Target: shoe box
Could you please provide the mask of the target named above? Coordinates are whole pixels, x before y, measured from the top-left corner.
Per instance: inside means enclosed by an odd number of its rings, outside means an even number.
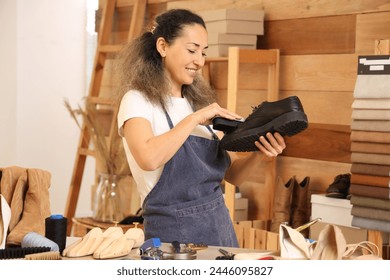
[[[235,201],[235,205],[234,220],[237,221],[243,221],[248,220],[248,199],[246,198],[236,198]]]
[[[348,244],[353,244],[368,240],[368,230],[354,227],[349,227],[345,226],[337,225],[341,230]],[[330,223],[320,222],[318,222],[313,225],[310,228],[309,238],[313,240],[318,240],[319,235],[323,228]]]
[[[316,223],[310,227],[310,238],[317,241],[320,231],[328,224],[333,224],[338,226],[341,230],[343,234],[346,239],[347,243],[356,243],[367,240],[368,230],[352,227],[352,220],[353,216],[351,214],[352,205],[348,199],[343,199],[326,197],[326,194],[312,194],[311,197],[311,219],[321,218],[321,221]]]
[[[352,225],[352,220],[353,216],[351,214],[352,205],[348,199],[343,199],[326,197],[326,194],[312,194],[311,197],[311,219],[321,218],[321,221],[327,223],[349,227]]]
[[[208,44],[207,57],[215,57],[228,56],[228,49],[232,46],[236,46],[245,49],[256,49],[257,41],[257,35],[264,35],[264,11],[260,10],[227,9],[226,9],[217,9],[213,10],[200,11],[199,14],[204,19],[208,33]]]
[[[244,221],[248,219],[248,199],[243,197],[238,186],[235,186],[235,204],[234,221]],[[223,183],[222,186],[221,186],[224,197],[225,197],[225,187]]]

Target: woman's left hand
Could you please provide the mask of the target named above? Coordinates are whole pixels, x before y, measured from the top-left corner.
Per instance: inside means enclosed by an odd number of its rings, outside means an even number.
[[[286,146],[284,139],[279,133],[275,132],[274,134],[268,132],[265,137],[261,136],[255,144],[259,150],[251,153],[250,152],[250,156],[245,157],[241,157],[234,152],[229,153],[232,163],[230,167],[227,171],[225,175],[225,180],[235,185],[240,185],[247,180],[250,175],[254,172],[257,172],[260,162],[269,162],[276,158],[280,154],[282,153]]]
[[[277,132],[273,134],[269,132],[266,135],[266,137],[262,136],[259,139],[259,141],[256,141],[255,144],[257,147],[264,155],[265,156],[269,158],[274,158],[281,154],[286,147],[286,145],[283,137]]]

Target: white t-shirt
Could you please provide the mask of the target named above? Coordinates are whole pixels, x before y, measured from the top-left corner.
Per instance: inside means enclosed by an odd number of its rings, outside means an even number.
[[[141,92],[132,89],[123,96],[119,109],[118,116],[118,126],[119,134],[122,138],[124,148],[129,165],[139,193],[141,198],[141,205],[147,195],[157,183],[161,175],[163,168],[163,166],[153,171],[145,171],[139,167],[129,149],[123,134],[123,126],[126,121],[134,117],[141,117],[147,119],[151,124],[152,129],[155,136],[160,135],[170,130],[165,114],[161,107],[151,104],[144,96]],[[174,126],[184,118],[193,112],[191,106],[186,98],[171,97],[167,105],[167,111],[172,121]],[[209,130],[204,126],[198,125],[190,134],[210,139],[212,139],[212,136]]]

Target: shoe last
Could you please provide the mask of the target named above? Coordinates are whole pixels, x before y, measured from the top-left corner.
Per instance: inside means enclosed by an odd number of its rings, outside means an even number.
[[[128,255],[131,251],[133,247],[134,243],[134,240],[130,240],[125,238],[124,234],[122,234],[122,235],[116,238],[111,237],[107,238],[107,242],[103,242],[99,247],[93,254],[93,258],[96,259],[110,259],[122,257]]]
[[[127,230],[125,234],[124,234],[126,239],[133,240],[134,240],[134,245],[132,246],[136,248],[141,246],[145,241],[145,236],[144,231],[136,226],[133,228],[131,228]]]
[[[93,227],[87,234],[77,241],[65,248],[63,252],[62,253],[63,256],[68,257],[82,257],[92,255],[99,246],[103,241],[104,240],[103,233],[102,229],[98,227]]]

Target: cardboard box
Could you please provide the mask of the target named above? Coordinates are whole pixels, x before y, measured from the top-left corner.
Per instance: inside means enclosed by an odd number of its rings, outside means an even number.
[[[252,46],[257,44],[257,35],[248,34],[238,34],[216,33],[212,32],[214,33],[209,32],[208,35],[208,44],[211,45],[220,45],[218,44],[225,45],[252,45]]]
[[[237,221],[243,221],[248,219],[248,199],[246,198],[238,198],[240,199],[235,199],[235,207],[234,220]]]
[[[368,240],[368,230],[353,227],[349,227],[337,225],[341,230],[346,240],[347,244],[353,244]],[[309,235],[310,239],[317,240],[321,231],[328,223],[320,222],[316,223],[310,227],[310,233]]]
[[[351,214],[352,205],[349,201],[351,200],[326,197],[325,194],[313,194],[311,197],[311,203],[312,207],[311,214],[312,219],[321,218],[321,222],[327,223],[349,227],[352,225],[352,220],[353,216]]]
[[[202,17],[205,22],[224,20],[228,19],[233,20],[257,21],[264,21],[264,11],[262,10],[257,10],[231,9],[217,9],[213,10],[201,11],[198,14]]]
[[[243,49],[256,49],[256,45],[209,45],[207,51],[207,56],[210,57],[221,57],[228,56],[228,53],[229,47],[236,46],[237,46]]]
[[[259,21],[254,21],[232,20],[222,20],[219,21],[206,22],[206,28],[208,32],[213,33],[224,33],[239,34],[243,34],[264,35],[264,27],[263,22]]]

